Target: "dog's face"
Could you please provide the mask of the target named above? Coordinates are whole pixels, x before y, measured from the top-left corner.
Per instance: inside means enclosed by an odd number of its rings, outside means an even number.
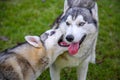
[[[69,49],[68,47],[69,53],[71,53],[73,55],[77,53],[79,49],[81,44],[84,42],[87,37],[92,35],[95,34],[97,29],[96,22],[92,17],[90,12],[89,10],[85,8],[80,8],[77,7],[69,9],[68,10],[65,15],[61,18],[61,22],[59,27],[64,34],[63,41],[65,42],[60,42],[65,44],[66,45],[61,44],[59,45],[64,46],[69,45]]]
[[[50,58],[51,62],[52,63],[57,57],[58,56],[63,53],[63,52],[67,50],[67,48],[60,46],[59,43],[60,40],[63,35],[63,34],[60,29],[55,29],[57,30],[51,29],[43,33],[40,37],[38,36],[26,36],[25,39],[28,43],[32,45],[34,47],[39,48],[43,47],[41,48],[45,47],[43,48],[45,49],[47,53],[49,58]]]
[[[52,29],[47,31],[41,35],[41,40],[44,46],[45,47],[50,59],[50,62],[53,63],[59,55],[60,55],[65,51],[68,49],[65,47],[60,46],[59,43],[60,40],[63,35],[63,34],[60,29],[55,29],[57,30]]]
[[[62,47],[58,45],[59,39],[62,37],[63,33],[59,30],[61,29],[55,29],[57,30],[51,29],[47,31],[40,36],[42,37],[40,37],[42,42],[46,48],[47,49],[55,48],[59,48]]]
[[[48,30],[41,35],[40,37],[38,36],[25,36],[25,40],[34,47],[38,47],[38,48],[42,46],[43,46],[48,50],[56,48],[60,49],[59,48],[61,47],[62,49],[62,47],[58,45],[59,41],[63,34],[60,29],[55,29],[57,30],[51,29],[49,30]]]

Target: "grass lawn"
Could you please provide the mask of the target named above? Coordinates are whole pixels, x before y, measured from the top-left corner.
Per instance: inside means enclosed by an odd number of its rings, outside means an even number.
[[[16,44],[24,41],[24,36],[29,34],[32,35],[39,35],[48,29],[50,29],[49,25],[50,26],[58,15],[62,12],[63,8],[63,1],[65,0],[46,0],[46,2],[42,2],[41,0],[0,0],[0,51],[13,46],[16,45]],[[97,58],[97,63],[95,64],[90,64],[88,73],[87,78],[87,80],[120,80],[120,21],[120,4],[119,0],[96,0],[98,1],[99,11],[100,26],[99,27],[99,35],[98,39],[96,52]],[[77,80],[76,73],[76,69],[74,68],[65,68],[61,73],[61,80]],[[49,71],[47,70],[37,79],[40,80],[50,80]]]

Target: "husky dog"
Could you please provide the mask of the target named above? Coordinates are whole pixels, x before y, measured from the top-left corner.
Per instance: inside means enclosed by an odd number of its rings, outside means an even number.
[[[65,67],[77,67],[77,74],[78,80],[86,80],[86,78],[88,67],[89,62],[95,63],[95,50],[98,33],[98,20],[97,3],[93,0],[65,0],[64,8],[64,12],[63,13],[60,17],[58,17],[55,23],[53,28],[56,29],[61,29],[61,30],[64,35],[65,36],[62,36],[59,42],[59,45],[63,47],[68,47],[68,52],[65,52],[58,57],[54,63],[50,67],[50,71],[51,79],[54,80],[60,80],[60,71]]]
[[[25,36],[25,38],[26,42],[22,44],[2,52],[1,54],[0,52],[0,80],[34,80],[47,68],[54,62],[57,57],[58,56],[66,50],[65,48],[59,46],[58,43],[59,40],[62,35],[61,31],[59,29],[55,30],[53,30],[51,29],[44,33],[40,36]]]

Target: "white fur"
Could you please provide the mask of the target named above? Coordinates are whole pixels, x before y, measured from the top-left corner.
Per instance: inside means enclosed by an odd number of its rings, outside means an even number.
[[[66,32],[65,37],[68,35],[73,35],[75,39],[74,40],[73,42],[79,42],[84,35],[86,34],[90,34],[96,31],[96,29],[94,25],[95,24],[90,23],[92,24],[89,24],[86,22],[84,20],[82,15],[80,15],[74,20],[72,20],[71,14],[70,17],[69,15],[66,21],[70,23],[69,28],[64,21],[64,23],[62,23],[63,25],[61,25],[62,28],[63,26],[64,25],[66,28],[66,29],[64,33]],[[84,26],[79,26],[77,25],[81,22],[85,22],[85,23]],[[70,43],[67,41],[66,40],[66,39],[65,40],[66,42]]]
[[[86,80],[87,70],[88,72],[88,66],[89,62],[95,63],[95,50],[97,38],[98,32],[94,24],[90,23],[92,24],[86,22],[85,25],[80,27],[80,25],[78,28],[78,23],[81,22],[85,22],[83,19],[83,17],[81,15],[77,17],[78,18],[74,20],[73,21],[71,16],[68,16],[67,21],[71,24],[68,26],[67,27],[66,22],[61,23],[60,26],[61,31],[65,34],[65,38],[68,35],[72,34],[75,38],[73,42],[77,42],[81,40],[82,36],[85,34],[87,34],[87,36],[83,43],[80,46],[80,48],[77,54],[73,56],[71,56],[67,53],[64,53],[64,57],[67,59],[61,58],[63,57],[58,57],[54,63],[50,68],[50,70],[51,80],[60,80],[60,73],[61,69],[63,69],[65,67],[75,67],[76,65],[77,69],[77,74],[78,80]],[[93,15],[93,18],[98,21],[97,2],[96,5],[93,9],[92,11]],[[66,0],[65,7],[67,7],[63,10],[68,9],[66,2],[67,4],[67,0]],[[67,40],[65,39],[64,39],[65,41]]]
[[[47,40],[46,40],[44,45],[46,46],[47,51],[54,51],[51,53],[55,53],[53,54],[48,54],[48,56],[50,60],[50,64],[51,64],[55,61],[57,57],[65,51],[67,50],[67,48],[61,47],[58,45],[58,41],[63,34],[60,29],[57,29],[56,31],[55,29],[55,34],[51,35],[53,36],[48,36]],[[54,31],[52,28],[50,31],[49,29],[46,33],[50,34],[51,31]]]

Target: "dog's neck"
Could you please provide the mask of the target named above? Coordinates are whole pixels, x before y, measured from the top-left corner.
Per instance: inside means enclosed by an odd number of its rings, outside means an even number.
[[[47,55],[49,59],[49,65],[53,64],[57,57],[63,53],[63,52],[67,50],[66,48],[60,48],[62,47],[57,48],[59,47],[55,47],[52,49],[47,50]]]

